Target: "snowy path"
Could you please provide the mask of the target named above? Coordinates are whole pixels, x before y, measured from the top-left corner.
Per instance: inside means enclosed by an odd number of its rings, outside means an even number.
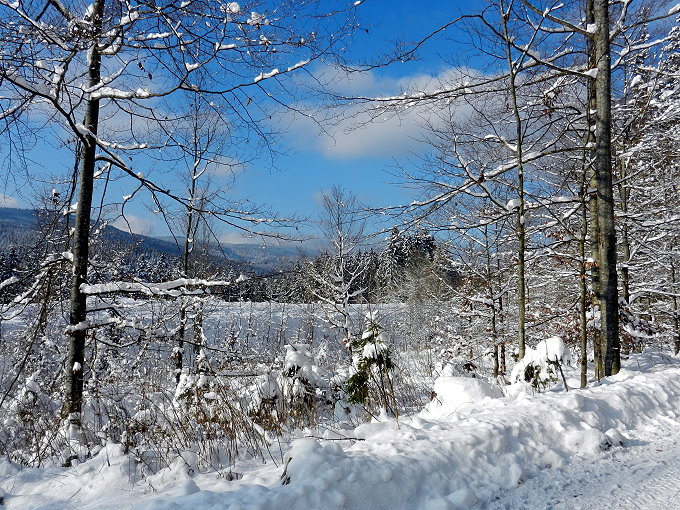
[[[600,458],[574,461],[564,468],[546,470],[514,490],[509,491],[502,497],[484,507],[490,510],[514,510],[523,508],[554,510],[588,510],[604,506],[621,510],[643,509],[648,510],[665,510],[678,507],[680,503],[680,421],[662,417],[655,423],[650,423],[645,430],[637,431],[639,435],[631,440],[626,448],[615,448]]]

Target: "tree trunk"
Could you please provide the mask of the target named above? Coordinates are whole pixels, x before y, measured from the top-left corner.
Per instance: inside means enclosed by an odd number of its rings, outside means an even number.
[[[515,124],[516,138],[517,184],[517,195],[519,203],[517,213],[518,262],[517,271],[518,317],[518,359],[524,358],[526,345],[526,300],[525,256],[526,246],[524,179],[523,154],[523,140],[522,121],[517,100],[517,89],[516,80],[517,74],[512,56],[512,38],[507,26],[508,16],[504,10],[504,3],[500,2],[501,16],[503,20],[503,26],[510,83],[509,90],[512,110]]]
[[[524,212],[523,181],[522,169],[520,169],[520,182],[519,186],[520,192],[520,207],[518,213],[518,220],[517,224],[518,232],[518,270],[517,274],[518,288],[518,351],[519,359],[523,358],[525,354],[526,342],[526,301],[525,257],[526,243],[526,237],[524,221],[525,217]]]
[[[592,195],[589,202],[590,228],[590,248],[593,261],[591,265],[591,285],[592,289],[591,302],[591,307],[594,313],[596,308],[601,311],[601,287],[600,270],[601,262],[599,242],[598,202],[596,194]],[[602,348],[601,335],[596,334],[593,339],[595,378],[599,381],[604,375],[603,355]],[[593,170],[590,180],[590,189],[597,189],[595,175]]]
[[[493,349],[493,377],[496,378],[498,377],[500,373],[499,356],[499,350],[500,346],[498,344],[494,344]]]
[[[588,198],[590,241],[590,251],[593,261],[590,268],[592,293],[591,300],[591,308],[601,310],[600,304],[601,300],[601,285],[600,272],[601,260],[599,244],[599,231],[597,189],[597,180],[594,165],[596,157],[595,150],[591,150],[591,159],[588,164]],[[593,113],[596,107],[596,97],[595,80],[589,80],[588,86],[587,125],[586,143],[594,143],[593,130]],[[597,334],[593,337],[593,346],[595,379],[599,381],[604,376],[601,335]],[[589,26],[594,24],[594,11],[593,0],[586,0],[586,22]],[[594,41],[588,39],[587,44],[590,57],[590,68],[596,68],[595,48]]]
[[[586,190],[587,182],[585,174],[583,176],[581,198],[582,202],[581,233],[579,240],[579,253],[580,257],[579,272],[579,313],[580,335],[580,387],[584,389],[587,385],[587,322],[586,317],[587,297],[586,268],[585,249],[587,234]]]
[[[179,385],[183,368],[184,350],[184,342],[186,333],[187,317],[187,308],[188,304],[185,297],[183,297],[180,302],[179,313],[179,326],[177,336],[177,347],[173,350],[172,357],[174,361],[175,369],[175,383]]]
[[[673,323],[673,329],[675,338],[674,351],[676,355],[680,353],[680,317],[679,300],[674,290],[673,292],[672,301]],[[675,264],[671,255],[670,262],[670,268],[672,289],[676,288],[677,281],[677,276]],[[671,246],[671,250],[672,252],[675,246]]]
[[[178,344],[173,354],[175,365],[175,383],[179,384],[183,368],[184,358],[184,346],[186,333],[187,317],[188,298],[183,298],[180,302],[179,317]],[[184,242],[182,258],[182,274],[184,278],[188,278],[194,275],[190,275],[190,257],[192,249],[193,223],[193,217],[194,211],[192,207],[187,207],[187,227],[184,233],[185,237]],[[192,181],[190,189],[190,198],[192,206],[195,193],[196,184],[195,173],[192,173]]]
[[[597,178],[598,210],[601,296],[601,339],[604,362],[604,375],[609,376],[618,373],[620,364],[618,321],[617,255],[612,176],[611,125],[611,62],[609,33],[609,4],[607,0],[594,0],[593,7],[594,20],[597,27],[594,44],[597,73],[595,80],[596,118],[596,146],[595,171]]]
[[[629,264],[631,255],[630,246],[630,241],[628,223],[626,217],[629,209],[630,189],[630,185],[627,181],[628,175],[626,164],[624,161],[619,161],[620,172],[619,173],[619,193],[621,210],[625,218],[622,223],[621,236],[622,263],[620,268],[623,297],[627,303],[630,303],[630,283]]]
[[[62,414],[73,425],[80,428],[84,379],[84,362],[86,331],[82,326],[87,318],[87,296],[79,289],[87,280],[91,210],[94,181],[95,160],[97,145],[96,138],[99,120],[99,99],[87,98],[83,124],[89,132],[85,133],[79,156],[80,162],[78,200],[76,212],[73,251],[73,274],[70,295],[69,337],[65,371],[65,390]],[[97,35],[101,32],[104,0],[95,0],[93,7],[93,24],[95,36],[88,54],[89,66],[88,71],[89,85],[92,89],[100,83],[101,58],[97,48]]]
[[[493,276],[491,261],[491,250],[489,240],[488,227],[485,227],[484,231],[486,270],[486,279],[488,290],[488,296],[491,309],[491,328],[493,347],[493,377],[499,377],[499,359],[498,352],[499,348],[498,341],[497,312],[496,301],[494,293]]]

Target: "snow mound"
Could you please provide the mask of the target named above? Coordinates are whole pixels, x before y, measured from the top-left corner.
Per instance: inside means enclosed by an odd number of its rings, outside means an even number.
[[[432,417],[444,417],[457,411],[466,404],[481,402],[486,399],[500,398],[504,396],[502,390],[479,378],[473,378],[446,376],[440,376],[435,381],[433,390],[435,395],[432,401],[426,406],[425,413]]]
[[[139,477],[140,466],[132,456],[124,455],[120,448],[109,444],[92,459],[71,468],[23,469],[0,458],[0,490],[9,509],[111,510],[242,509],[288,510],[295,508],[334,510],[393,509],[453,510],[489,505],[499,497],[552,468],[558,473],[568,464],[613,455],[640,431],[670,423],[680,436],[680,359],[666,358],[649,372],[635,372],[652,361],[650,357],[636,356],[627,361],[630,368],[589,388],[497,399],[499,390],[479,379],[443,377],[434,384],[441,403],[431,403],[426,411],[397,420],[384,417],[327,439],[305,438],[295,440],[281,462],[252,465],[239,479],[230,481],[211,472],[196,472],[191,452],[182,452],[182,460],[152,476]],[[640,441],[630,441],[630,449],[640,448]]]

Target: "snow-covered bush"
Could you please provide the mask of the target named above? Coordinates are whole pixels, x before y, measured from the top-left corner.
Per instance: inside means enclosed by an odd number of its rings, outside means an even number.
[[[352,342],[353,366],[354,372],[347,381],[346,388],[349,398],[349,402],[364,405],[368,413],[372,413],[377,407],[398,416],[398,409],[394,393],[393,374],[395,367],[381,326],[377,320],[375,313],[369,312],[366,316],[364,328],[361,338]]]
[[[491,384],[480,378],[445,376],[440,376],[435,381],[432,394],[434,399],[426,406],[424,413],[429,416],[444,417],[453,412],[457,412],[464,404],[476,403],[488,398],[499,398],[503,397],[503,391],[498,387]]]
[[[23,465],[36,466],[42,465],[43,461],[56,453],[59,446],[49,440],[58,436],[58,421],[54,418],[59,405],[46,393],[44,382],[40,372],[36,371],[29,376],[19,388],[15,396],[8,402],[8,406],[0,416],[0,454],[8,454],[13,461]]]
[[[657,343],[662,336],[662,324],[648,321],[636,315],[631,307],[622,298],[619,303],[619,314],[620,336],[621,350],[622,354],[638,353],[642,352],[650,344]]]
[[[451,376],[476,377],[477,369],[477,365],[472,358],[472,347],[460,337],[455,337],[456,342],[454,346],[439,350],[438,359],[435,365],[435,373],[441,376]]]
[[[192,451],[198,455],[199,463],[204,466],[229,466],[235,461],[240,450],[247,450],[256,456],[264,442],[261,430],[248,415],[240,397],[241,386],[239,382],[210,373],[197,373],[195,374],[182,374],[171,405],[164,407],[163,423],[161,422],[168,446]]]
[[[253,383],[249,385],[246,391],[246,402],[248,416],[260,427],[265,431],[280,433],[282,429],[282,425],[279,413],[279,405],[281,398],[281,392],[277,380],[277,374],[274,372],[270,372],[255,377]]]
[[[540,342],[533,348],[527,348],[525,355],[513,368],[510,378],[512,383],[523,382],[529,383],[535,391],[540,391],[558,382],[558,377],[562,375],[562,366],[570,362],[571,358],[570,352],[561,337],[554,336]]]
[[[340,397],[332,381],[333,375],[327,373],[314,364],[309,344],[287,344],[282,371],[275,370],[257,377],[255,382],[250,386],[249,393],[248,412],[252,419],[265,430],[281,433],[285,427],[300,428],[313,426],[321,419],[333,417],[334,407]]]
[[[283,413],[287,424],[297,427],[313,424],[316,420],[317,394],[319,387],[320,379],[313,369],[309,346],[305,344],[290,344],[285,346],[286,351],[283,370],[280,377],[280,389],[281,387]]]

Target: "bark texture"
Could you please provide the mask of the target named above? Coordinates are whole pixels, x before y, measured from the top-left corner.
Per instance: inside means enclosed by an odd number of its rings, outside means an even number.
[[[599,230],[598,234],[600,281],[601,294],[600,299],[602,356],[604,360],[604,375],[609,376],[618,373],[620,366],[620,353],[618,325],[618,303],[617,252],[614,216],[614,203],[612,177],[611,123],[611,64],[609,18],[609,2],[605,0],[593,0],[594,21],[597,28],[594,38],[595,59],[597,67],[595,82],[596,116],[596,139],[595,172],[597,180],[597,213]]]
[[[65,374],[66,379],[64,401],[62,412],[64,418],[68,418],[72,425],[80,426],[82,406],[85,360],[85,350],[86,330],[83,326],[87,318],[87,297],[80,289],[81,285],[87,282],[89,250],[89,239],[91,220],[91,211],[97,143],[96,139],[99,121],[99,100],[89,97],[86,101],[85,113],[83,123],[88,132],[84,133],[79,157],[80,161],[78,184],[78,201],[76,210],[73,249],[73,274],[70,292],[70,324]],[[101,57],[97,47],[97,36],[101,31],[105,0],[96,0],[93,4],[93,19],[94,35],[88,55],[88,79],[92,89],[100,83],[101,67]]]

